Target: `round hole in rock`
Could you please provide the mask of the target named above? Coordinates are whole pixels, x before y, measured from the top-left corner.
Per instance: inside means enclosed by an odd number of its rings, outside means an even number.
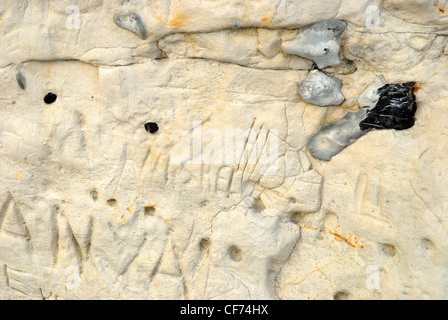
[[[424,240],[423,238],[421,242],[423,249],[428,250],[429,250],[433,249],[434,245],[433,245],[432,241],[426,238]]]
[[[392,257],[394,257],[396,254],[396,248],[392,245],[386,244],[382,244],[381,247],[382,252],[387,256]]]
[[[210,244],[211,244],[209,239],[203,238],[205,239],[201,239],[200,244],[199,242],[200,248],[203,251],[207,250],[210,246]]]
[[[158,124],[154,122],[149,122],[145,124],[145,129],[146,131],[151,133],[152,134],[156,133],[159,129]]]
[[[91,196],[94,201],[97,201],[99,197],[99,194],[97,190],[92,190],[90,193]]]
[[[149,215],[151,216],[155,214],[155,208],[152,206],[146,206],[145,205],[144,210],[145,215]]]
[[[260,212],[261,212],[267,208],[265,207],[264,203],[261,198],[257,198],[254,203],[253,208],[255,211]]]
[[[108,201],[107,199],[107,204],[112,207],[115,207],[117,204],[118,203],[116,199],[109,199]]]
[[[229,254],[232,260],[236,262],[238,262],[242,260],[242,254],[241,249],[240,249],[236,246],[231,246],[229,249]]]
[[[47,93],[47,94],[44,98],[44,102],[47,104],[51,104],[55,102],[57,99],[57,95],[53,93],[49,92],[51,93]]]
[[[334,300],[348,300],[349,296],[349,294],[348,293],[344,291],[339,291],[341,292],[337,292],[334,296]]]
[[[291,222],[297,224],[301,224],[303,220],[303,214],[300,212],[296,212],[292,214],[291,213],[290,220]]]

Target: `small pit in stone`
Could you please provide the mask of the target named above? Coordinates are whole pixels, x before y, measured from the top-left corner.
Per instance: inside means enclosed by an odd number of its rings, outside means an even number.
[[[238,262],[242,260],[242,254],[241,249],[236,246],[231,246],[229,249],[229,254],[232,260],[236,262]]]
[[[148,132],[152,134],[155,134],[159,129],[158,124],[154,122],[149,122],[145,124],[145,130]]]
[[[116,199],[109,199],[108,201],[107,199],[107,204],[111,207],[115,207],[117,204],[118,203]]]
[[[433,245],[432,241],[426,238],[424,239],[422,239],[421,244],[422,242],[422,247],[426,250],[430,250],[432,249],[434,245]]]
[[[147,216],[153,216],[155,213],[155,208],[152,206],[145,206],[144,209],[144,214]]]
[[[381,246],[381,250],[386,256],[390,257],[394,257],[396,254],[396,248],[392,245],[386,244],[382,244]]]
[[[266,208],[261,198],[257,198],[254,203],[253,208],[255,211],[260,212],[261,212],[266,209]]]
[[[201,239],[201,240],[199,244],[201,251],[204,251],[209,249],[210,245],[211,244],[209,239],[205,238]]]
[[[47,94],[44,98],[44,102],[47,104],[51,104],[55,102],[57,99],[57,95],[53,93],[49,92],[51,93],[47,93]]]
[[[296,212],[292,214],[291,213],[290,220],[291,222],[295,224],[301,224],[303,221],[303,214],[300,212]]]
[[[339,291],[341,292],[337,292],[334,296],[334,300],[348,300],[349,296],[349,294],[345,291]]]
[[[99,194],[97,190],[92,190],[90,193],[91,196],[94,201],[97,201],[99,198]]]

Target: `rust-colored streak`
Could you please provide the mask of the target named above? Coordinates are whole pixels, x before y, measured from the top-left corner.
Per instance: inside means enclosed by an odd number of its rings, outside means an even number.
[[[442,8],[439,7],[438,4],[435,4],[432,6],[436,7],[439,11],[439,13],[444,14],[447,12]]]
[[[417,92],[422,89],[424,88],[422,87],[417,84],[414,85],[415,92]]]
[[[423,85],[428,84],[434,84],[434,81],[424,81],[419,76],[420,80],[420,81],[414,85],[415,92],[419,92],[418,91],[424,88]],[[439,73],[441,71],[436,71],[438,72],[435,72],[429,77],[426,79],[428,80],[430,79]]]
[[[358,104],[354,103],[356,104],[353,104],[349,106],[342,106],[340,107],[344,110],[357,111],[361,109],[357,106],[355,109],[354,107]]]
[[[355,237],[352,238],[352,234],[347,236],[343,234],[341,234],[336,230],[340,228],[338,225],[334,231],[329,231],[329,233],[335,237],[335,240],[344,242],[354,248],[358,248],[365,249],[365,246],[363,245],[359,242],[359,238],[355,236]]]
[[[301,227],[303,226],[299,227],[302,229],[309,230],[314,230],[314,231],[319,229],[309,226],[305,226]]]
[[[272,24],[274,16],[274,14],[273,12],[270,16],[266,16],[261,19],[262,22],[264,23],[268,26]]]
[[[272,19],[273,18],[265,17],[261,19],[262,21],[263,22],[268,25],[270,25],[272,23]]]
[[[178,28],[184,25],[189,19],[189,18],[187,15],[180,13],[176,14],[175,14],[173,18],[168,22],[168,25],[177,29]]]

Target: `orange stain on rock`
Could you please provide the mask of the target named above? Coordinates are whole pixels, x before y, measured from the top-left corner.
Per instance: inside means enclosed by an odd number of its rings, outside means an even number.
[[[19,173],[16,173],[15,176],[18,180],[19,179],[23,178],[23,174]]]
[[[302,229],[309,230],[314,230],[314,231],[319,229],[310,226],[306,226],[302,227],[303,226],[299,227]]]
[[[343,110],[356,111],[360,110],[360,106],[359,108],[356,103],[354,104],[353,104],[349,106],[341,106],[341,107]],[[356,107],[356,108],[353,107],[357,106]]]
[[[341,241],[346,243],[352,247],[354,248],[358,248],[365,249],[365,246],[360,243],[359,242],[359,238],[355,236],[355,237],[352,238],[352,234],[347,236],[343,234],[340,234],[337,230],[342,226],[338,225],[335,229],[334,231],[330,231],[328,232],[336,238],[333,238],[337,241]]]
[[[177,13],[179,14],[175,14],[173,18],[168,22],[168,25],[175,28],[178,28],[183,25],[191,19],[186,15],[181,13]]]
[[[415,92],[417,92],[422,89],[424,88],[422,87],[417,84],[414,85]]]
[[[272,17],[264,17],[260,20],[263,22],[267,25],[270,25],[272,22]]]
[[[270,16],[266,16],[261,19],[261,21],[267,25],[268,26],[272,24],[274,16],[274,11]]]
[[[313,299],[314,300],[318,300],[316,299],[320,297],[319,296],[325,293],[329,290],[331,286],[328,286],[327,288],[316,295]]]
[[[434,4],[433,6],[437,8],[439,11],[439,13],[445,14],[446,12],[444,9],[439,7],[438,4]]]
[[[423,81],[420,76],[420,81],[414,85],[415,92],[417,92],[425,87],[422,86],[425,84],[434,84],[434,81]],[[435,72],[426,80],[428,80],[430,79],[439,73],[439,71]]]

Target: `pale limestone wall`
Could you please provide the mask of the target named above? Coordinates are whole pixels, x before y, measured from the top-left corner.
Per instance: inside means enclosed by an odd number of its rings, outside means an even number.
[[[0,299],[87,299],[106,298],[141,299],[437,299],[448,298],[448,159],[447,59],[448,7],[446,1],[420,0],[328,0],[245,0],[218,1],[206,0],[89,0],[0,0]],[[305,147],[308,140],[325,124],[343,116],[370,84],[381,74],[388,83],[418,81],[416,126],[406,131],[378,131],[369,133],[327,163],[313,158]],[[281,43],[294,37],[299,28],[324,19],[342,19],[349,25],[342,35],[341,65],[324,70],[343,81],[344,107],[318,107],[305,102],[297,95],[297,84],[305,78],[313,62],[283,52]],[[218,161],[178,164],[171,153],[178,148],[177,130],[184,130],[193,141],[199,124],[202,130],[224,138],[227,130],[250,130],[251,135],[243,140],[243,150],[234,150],[235,161],[226,165]],[[146,40],[114,24],[114,15],[131,11],[138,12],[149,31]],[[278,141],[277,174],[268,173],[260,158],[254,163],[248,160],[256,145],[266,145]],[[143,126],[151,121],[157,122],[160,131],[150,135]],[[193,151],[206,154],[212,145],[205,140]],[[42,100],[49,91],[57,94],[57,101],[48,105]],[[25,91],[18,85],[18,73]]]

